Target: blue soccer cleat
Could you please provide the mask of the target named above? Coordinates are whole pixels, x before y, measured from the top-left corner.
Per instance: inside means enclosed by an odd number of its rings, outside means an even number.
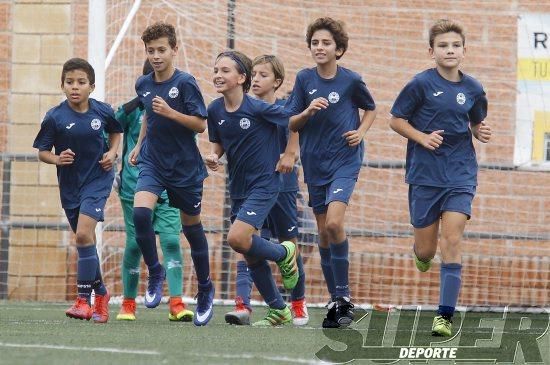
[[[166,273],[165,269],[161,266],[162,270],[160,274],[156,275],[150,275],[148,281],[149,279],[147,290],[146,290],[144,303],[147,308],[153,308],[157,307],[160,303],[162,298],[164,281],[166,277]]]
[[[197,306],[195,311],[195,315],[193,321],[195,326],[204,326],[209,322],[213,315],[213,301],[215,293],[215,289],[213,283],[210,281],[210,285],[204,288],[199,287],[199,291],[195,298],[197,299]]]

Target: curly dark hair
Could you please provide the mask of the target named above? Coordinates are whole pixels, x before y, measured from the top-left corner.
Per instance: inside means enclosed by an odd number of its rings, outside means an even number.
[[[249,91],[251,84],[251,80],[252,60],[247,56],[243,53],[238,51],[233,50],[229,50],[220,53],[216,58],[216,61],[223,57],[227,57],[231,59],[235,62],[236,66],[238,72],[245,75],[245,81],[243,85],[242,84],[244,93],[246,93]]]
[[[306,41],[309,49],[311,46],[311,40],[315,32],[319,30],[325,30],[329,31],[332,35],[336,44],[336,49],[342,51],[341,55],[336,57],[336,59],[340,59],[344,54],[348,48],[348,44],[349,38],[345,26],[344,22],[327,17],[323,17],[317,19],[308,26],[306,34]]]
[[[61,81],[61,85],[63,86],[65,79],[67,73],[71,71],[78,70],[84,71],[88,78],[90,85],[95,85],[95,72],[93,68],[89,62],[81,58],[72,58],[64,63],[62,70]]]
[[[145,45],[152,41],[163,37],[167,37],[169,44],[171,48],[175,48],[177,44],[176,34],[174,26],[170,24],[162,22],[157,22],[147,27],[143,33],[141,37]]]

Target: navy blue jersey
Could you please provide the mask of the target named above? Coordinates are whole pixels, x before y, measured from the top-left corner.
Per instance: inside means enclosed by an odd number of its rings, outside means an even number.
[[[324,97],[330,102],[327,109],[317,111],[315,115],[309,119],[299,132],[300,140],[301,159],[304,171],[304,179],[306,183],[316,186],[324,185],[338,178],[357,178],[361,167],[364,153],[364,146],[363,142],[354,147],[350,147],[342,135],[346,132],[358,129],[360,122],[359,109],[368,110],[375,110],[375,103],[360,75],[348,69],[338,66],[336,76],[331,79],[325,79],[319,76],[316,68],[304,69],[298,73],[292,94],[285,104],[292,116],[298,114],[307,109],[313,99]]]
[[[210,142],[222,144],[228,161],[230,192],[230,198],[235,199],[246,199],[252,191],[258,189],[268,192],[278,192],[280,187],[279,173],[274,170],[279,159],[280,149],[278,135],[278,126],[288,125],[289,115],[282,106],[269,104],[261,100],[255,99],[245,94],[240,107],[234,112],[226,112],[223,98],[216,99],[208,106],[208,129]]]
[[[75,153],[74,162],[70,165],[57,167],[57,174],[60,191],[61,202],[63,209],[74,209],[80,205],[80,195],[84,188],[88,191],[109,192],[114,178],[114,170],[105,171],[98,162],[103,158],[103,154],[110,149],[103,133],[122,133],[122,128],[119,122],[115,119],[114,112],[108,104],[89,98],[89,110],[83,114],[75,111],[65,101],[48,111],[32,146],[40,151],[51,151],[54,147],[54,153],[58,155],[65,150],[70,149]]]
[[[153,112],[152,107],[152,99],[156,96],[162,97],[171,108],[185,115],[195,116],[206,119],[206,109],[202,95],[196,81],[191,75],[176,69],[172,77],[166,81],[160,82],[154,81],[154,73],[142,76],[137,80],[135,88],[141,103],[145,107],[147,119],[147,133],[142,145],[138,159],[138,163],[160,172],[166,183],[176,187],[182,187],[194,185],[203,181],[207,174],[204,164],[195,140],[195,132],[175,121]]]
[[[297,169],[295,166],[290,173],[283,174],[282,172],[280,175],[280,192],[297,192],[299,188],[298,184]],[[287,144],[289,140],[289,131],[288,124],[284,126],[278,126],[279,143],[280,147],[280,153],[282,154],[285,152]],[[284,106],[286,102],[282,99],[277,99],[274,104]]]
[[[406,182],[410,184],[440,187],[451,187],[473,185],[477,185],[477,174],[478,168],[475,150],[472,143],[472,134],[470,128],[470,123],[477,124],[484,120],[487,114],[487,100],[482,85],[472,77],[461,73],[461,81],[453,82],[445,79],[433,68],[418,74],[406,85],[397,98],[391,110],[393,116],[407,120],[415,129],[428,134],[437,130],[444,130],[443,137],[443,142],[437,150],[432,151],[409,139],[407,144],[406,167]]]

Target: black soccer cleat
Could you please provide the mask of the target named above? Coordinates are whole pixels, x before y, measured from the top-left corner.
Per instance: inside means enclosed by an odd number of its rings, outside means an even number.
[[[323,321],[322,326],[324,328],[339,328],[340,326],[336,320],[335,316],[336,314],[336,302],[331,301],[330,300],[326,306],[328,310],[326,317]]]
[[[335,302],[334,308],[335,306],[335,311],[334,318],[336,323],[341,327],[348,327],[352,323],[354,318],[354,314],[353,310],[354,306],[348,297],[337,297]]]

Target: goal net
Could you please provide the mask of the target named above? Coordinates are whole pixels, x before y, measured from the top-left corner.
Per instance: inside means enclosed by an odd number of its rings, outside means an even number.
[[[171,23],[176,27],[178,39],[177,67],[192,74],[197,80],[207,104],[218,97],[212,85],[213,64],[217,54],[227,48],[229,38],[234,38],[234,47],[252,58],[261,54],[275,54],[283,60],[287,74],[278,96],[283,96],[292,90],[296,73],[303,68],[313,66],[305,40],[307,24],[319,16],[329,16],[346,21],[350,39],[349,49],[339,63],[361,74],[377,102],[378,116],[366,139],[366,152],[364,164],[346,215],[346,226],[350,242],[350,285],[354,302],[361,304],[414,305],[436,305],[439,299],[439,253],[432,269],[426,273],[418,273],[411,255],[413,240],[408,211],[407,186],[404,182],[404,161],[406,141],[388,128],[389,109],[398,92],[413,75],[434,65],[427,52],[427,32],[430,24],[444,14],[435,10],[394,8],[382,2],[347,1],[336,6],[323,2],[297,1],[269,2],[254,0],[237,0],[233,16],[228,16],[228,1],[152,1],[144,0],[123,37],[106,71],[106,101],[116,107],[135,97],[134,82],[140,74],[145,55],[141,34],[148,24],[161,20]],[[542,308],[550,306],[550,188],[548,173],[515,169],[513,163],[515,126],[514,107],[516,99],[515,80],[508,80],[515,70],[515,55],[508,50],[516,48],[513,39],[486,45],[482,31],[466,12],[457,11],[455,19],[465,24],[469,50],[462,69],[482,81],[488,94],[490,109],[487,121],[493,126],[494,138],[487,146],[474,142],[480,163],[479,184],[473,207],[472,219],[468,222],[463,243],[463,283],[459,303],[468,307],[497,307]],[[15,299],[22,286],[40,283],[64,289],[62,298],[53,290],[44,289],[32,299],[47,300],[71,299],[75,294],[76,255],[71,235],[60,226],[60,231],[22,228],[11,228],[11,236],[24,241],[29,234],[40,235],[59,253],[54,257],[49,249],[10,254],[8,294]],[[235,295],[236,262],[238,257],[224,241],[229,226],[225,174],[222,168],[205,179],[202,218],[209,242],[211,273],[217,288],[217,299],[231,301]],[[301,192],[298,204],[300,223],[299,242],[305,264],[307,302],[323,305],[329,298],[320,265],[315,224],[308,202],[307,190],[301,181]],[[118,198],[113,191],[108,203],[103,230],[102,268],[107,285],[113,294],[120,296],[122,292],[121,265],[125,239],[124,224]],[[134,3],[126,0],[108,1],[107,22],[107,46],[112,46]],[[181,235],[184,256],[184,296],[193,297],[197,289],[188,242]],[[25,262],[28,256],[36,256],[37,265],[51,265],[61,275],[29,279]],[[206,132],[198,136],[198,143],[203,154],[211,150]],[[16,195],[11,204],[28,204],[31,211],[34,203]],[[143,266],[140,293],[145,291],[146,270]],[[506,26],[510,20],[503,16],[503,24],[497,24],[494,31]],[[255,289],[254,298],[261,301]]]

